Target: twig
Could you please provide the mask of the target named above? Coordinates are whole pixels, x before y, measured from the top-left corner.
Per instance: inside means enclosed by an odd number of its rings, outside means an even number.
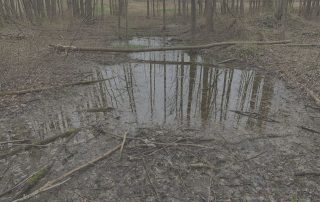
[[[268,152],[266,151],[264,151],[260,153],[249,158],[238,161],[241,162],[248,161],[258,157]]]
[[[121,161],[123,149],[126,141],[127,135],[129,133],[126,132],[123,137],[123,139],[120,150],[120,159]]]
[[[164,143],[154,142],[150,142],[150,144],[160,145],[175,146],[186,146],[195,147],[207,149],[215,149],[217,148],[201,145],[196,144],[182,143]]]
[[[151,186],[155,194],[159,201],[161,201],[158,193],[154,185],[151,180],[151,178],[147,169],[146,164],[144,159],[142,159],[143,161],[143,166],[145,170],[147,178],[149,182],[149,183]]]
[[[118,145],[101,156],[100,156],[97,158],[76,168],[55,179],[46,183],[46,186],[50,185],[50,186],[60,181],[65,178],[70,176],[79,171],[88,167],[105,158],[109,156],[121,148],[121,144],[119,145]]]
[[[260,114],[248,112],[244,112],[236,110],[228,110],[230,111],[240,115],[247,116],[247,117],[256,119],[261,120],[267,122],[280,123],[279,121],[266,117],[267,118],[261,117],[261,115]]]
[[[21,140],[13,140],[2,142],[0,142],[0,144],[6,144],[20,142],[24,142],[31,141],[31,139],[25,139]]]
[[[313,129],[308,128],[304,126],[297,126],[300,128],[307,131],[314,133],[320,134],[320,132]]]
[[[167,143],[159,142],[149,141],[146,139],[141,138],[127,137],[127,139],[137,140],[142,142],[148,146],[149,145],[157,145],[174,146],[186,146],[197,147],[207,149],[214,149],[216,148],[212,147],[202,145],[187,143],[178,143],[179,141],[183,141],[184,139],[173,141],[175,142]],[[121,137],[116,135],[112,135],[118,138],[123,138]],[[200,141],[202,141],[201,138]],[[194,140],[196,139],[191,139]]]
[[[320,173],[318,172],[298,172],[300,173],[295,173],[294,176],[300,177],[309,176],[320,177]]]
[[[30,144],[18,144],[14,143],[16,144],[12,144],[12,146],[25,146],[38,147],[48,147],[49,145],[48,144],[44,145]]]

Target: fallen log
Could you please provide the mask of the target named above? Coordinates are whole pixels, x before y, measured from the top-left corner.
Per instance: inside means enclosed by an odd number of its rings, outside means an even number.
[[[67,46],[59,45],[61,44],[55,45],[51,44],[48,46],[59,52],[65,52],[63,51],[70,52],[120,52],[124,53],[141,52],[149,52],[164,51],[185,50],[192,50],[207,49],[218,46],[225,46],[243,44],[267,45],[280,44],[287,44],[291,42],[291,40],[285,40],[281,41],[240,41],[220,42],[201,45],[187,46],[175,46],[169,47],[147,48],[94,48],[86,47],[88,48],[83,47]]]
[[[138,63],[152,64],[159,65],[189,65],[187,66],[191,65],[195,65],[200,66],[202,65],[205,66],[216,67],[218,66],[216,62],[216,64],[209,63],[193,62],[174,61],[163,61],[147,60],[132,60],[133,62]]]
[[[110,78],[104,79],[89,81],[82,81],[73,83],[65,84],[57,86],[53,86],[41,88],[31,89],[24,90],[18,91],[14,91],[0,92],[0,98],[1,96],[16,95],[23,95],[23,94],[39,92],[48,90],[61,88],[74,86],[81,85],[90,85],[96,83],[102,82],[104,81],[113,79],[114,77]]]
[[[195,62],[177,61],[167,61],[149,60],[141,60],[139,59],[135,60],[131,60],[132,62],[139,63],[153,64],[158,65],[191,65],[204,66],[215,67],[219,67],[220,64],[224,64],[226,63],[235,61],[236,59],[232,58],[234,59],[229,59],[218,62],[212,63],[199,62]]]

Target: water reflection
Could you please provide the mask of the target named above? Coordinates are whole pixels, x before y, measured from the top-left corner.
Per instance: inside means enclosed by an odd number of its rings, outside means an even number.
[[[190,53],[188,54],[184,53],[176,54],[175,60],[181,64],[172,65],[170,62],[166,64],[167,58],[167,54],[162,54],[162,60],[165,64],[155,64],[153,54],[149,53],[146,57],[153,62],[135,63],[127,63],[119,65],[96,68],[96,77],[102,76],[105,78],[116,76],[114,80],[96,86],[98,92],[110,92],[108,93],[100,94],[101,106],[110,106],[121,109],[130,110],[138,123],[156,123],[160,124],[177,122],[191,124],[206,124],[210,121],[229,124],[249,124],[247,118],[238,115],[228,110],[233,110],[256,113],[263,117],[268,115],[268,111],[270,103],[267,100],[272,98],[273,92],[273,86],[271,82],[267,83],[265,77],[252,70],[226,69],[214,68],[207,65],[198,65],[194,63],[200,59],[197,55]],[[263,124],[261,119],[256,120],[261,120],[254,123],[250,122],[250,124]],[[138,58],[147,61],[144,56]],[[210,59],[205,59],[206,63],[210,63]],[[184,61],[190,61],[191,63],[184,64]],[[159,53],[154,53],[159,59]],[[171,54],[171,61],[173,57]]]
[[[114,77],[114,79],[93,85],[80,92],[83,98],[80,102],[76,102],[60,110],[54,115],[41,123],[32,124],[37,132],[41,127],[44,133],[53,128],[63,130],[69,127],[77,127],[84,123],[92,121],[107,119],[108,113],[95,113],[88,118],[82,111],[86,109],[112,107],[121,111],[122,120],[143,124],[181,124],[201,126],[205,126],[216,123],[225,127],[263,128],[275,122],[269,121],[271,116],[270,109],[277,108],[278,105],[276,101],[286,88],[280,82],[267,77],[254,70],[219,68],[213,58],[201,56],[191,52],[169,51],[165,52],[131,53],[130,57],[135,61],[111,66],[97,66],[93,68],[92,80]],[[140,45],[151,47],[160,46],[166,41],[158,38],[137,38],[127,42],[131,45]],[[119,43],[115,45],[124,45]]]

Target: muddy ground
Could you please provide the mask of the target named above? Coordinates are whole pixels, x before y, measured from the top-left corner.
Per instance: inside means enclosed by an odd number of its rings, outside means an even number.
[[[179,22],[170,22],[167,32],[161,32],[161,19],[153,19],[148,24],[131,24],[128,41],[116,34],[116,19],[109,19],[89,24],[81,22],[59,22],[43,26],[11,25],[1,30],[0,43],[1,92],[52,86],[86,80],[113,79],[89,85],[59,88],[28,94],[0,97],[0,192],[12,191],[2,195],[0,201],[12,201],[34,191],[50,181],[100,156],[122,143],[126,133],[127,137],[122,152],[118,151],[107,158],[62,180],[69,180],[60,185],[34,197],[29,201],[317,201],[320,197],[319,145],[320,141],[320,109],[313,99],[309,97],[306,88],[320,95],[319,71],[319,52],[317,48],[303,48],[276,46],[239,46],[221,47],[194,53],[180,51],[161,53],[125,54],[81,53],[57,53],[48,48],[48,44],[59,44],[92,47],[128,46],[133,47],[152,47],[190,43],[189,26]],[[242,20],[218,19],[216,24],[217,32],[203,35],[205,27],[200,26],[196,43],[235,40],[279,40],[278,25],[270,15]],[[319,43],[320,26],[313,22],[307,22],[299,18],[291,17],[288,24],[287,37],[298,43]],[[68,137],[45,143],[40,141],[76,129],[80,130]],[[44,166],[48,166],[47,171],[31,175]],[[233,62],[222,64],[218,62],[234,58]],[[20,152],[11,153],[20,148]],[[138,22],[145,19],[134,19]]]

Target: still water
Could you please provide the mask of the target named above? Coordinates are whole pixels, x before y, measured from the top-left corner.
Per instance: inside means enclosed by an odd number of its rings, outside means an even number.
[[[129,123],[141,125],[184,125],[198,127],[208,127],[214,124],[231,128],[247,128],[261,130],[281,128],[304,119],[304,113],[301,106],[289,105],[295,99],[293,94],[287,90],[283,82],[274,78],[269,77],[254,69],[232,68],[220,67],[214,59],[192,53],[179,51],[135,53],[129,55],[133,61],[114,65],[96,65],[91,68],[93,73],[90,78],[94,80],[113,77],[113,79],[84,88],[77,91],[81,95],[81,99],[68,104],[64,104],[60,109],[45,108],[49,112],[39,116],[30,123],[35,131],[45,131],[55,129],[65,130],[71,127],[79,127],[87,122],[106,119],[116,112],[115,117]],[[130,46],[137,46],[158,47],[166,43],[162,38],[135,38],[125,43]],[[94,116],[89,119],[84,114],[82,110],[96,108],[114,108],[114,112],[96,112]],[[113,45],[120,46],[125,42],[118,42]]]

